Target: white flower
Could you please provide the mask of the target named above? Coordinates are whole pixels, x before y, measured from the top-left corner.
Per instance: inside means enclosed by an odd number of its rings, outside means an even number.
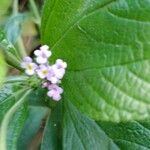
[[[23,60],[22,64],[21,62],[21,67],[25,69],[25,73],[28,75],[33,75],[34,74],[37,67],[37,65],[36,64],[32,62],[32,58],[28,57],[25,57]]]
[[[40,46],[40,50],[35,50],[34,53],[37,57],[36,58],[37,63],[42,64],[43,64],[47,63],[48,59],[51,55],[52,54],[51,51],[50,51],[48,46],[46,45],[45,45],[41,47]]]

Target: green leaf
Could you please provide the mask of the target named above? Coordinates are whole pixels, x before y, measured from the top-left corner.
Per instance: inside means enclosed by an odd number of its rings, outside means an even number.
[[[6,74],[6,66],[2,53],[0,51],[0,87],[3,81],[4,83],[4,78]]]
[[[32,106],[48,106],[49,98],[48,99],[46,92],[47,94],[47,90],[44,89],[40,87],[39,87],[35,89],[34,89],[31,94],[29,98],[29,104]]]
[[[139,120],[147,118],[150,113],[150,41],[150,0],[100,0],[78,0],[74,1],[66,0],[59,0],[55,1],[51,0],[47,0],[44,7],[42,21],[41,35],[43,44],[47,44],[52,48],[53,54],[51,61],[60,58],[67,62],[68,68],[65,78],[62,82],[64,89],[64,101],[67,99],[71,101],[80,111],[85,112],[89,116],[95,120],[116,121],[125,121],[134,119]]]
[[[25,121],[27,117],[28,112],[27,105],[25,105],[19,109],[18,110],[14,115],[11,122],[10,123],[9,128],[7,134],[7,149],[10,150],[16,150],[17,148],[18,138],[19,140],[20,134],[25,123]]]
[[[104,130],[107,134],[118,146],[121,150],[149,150],[150,148],[150,121],[141,121],[143,122],[131,121],[133,122],[117,123],[103,122],[99,122],[100,127]]]
[[[44,131],[43,139],[41,145],[41,150],[49,150],[47,149],[54,150],[61,150],[62,148],[62,106],[60,102],[54,109],[52,109],[51,113],[50,113],[48,118],[47,119],[46,125]]]
[[[18,141],[18,149],[21,150],[25,150],[29,149],[29,146],[31,146],[31,141],[32,143],[33,138],[35,138],[36,134],[40,131],[42,127],[41,128],[43,121],[43,120],[46,116],[47,115],[49,110],[47,109],[49,108],[44,107],[34,106],[30,106],[29,109],[29,114],[27,119],[25,123],[25,125],[23,129],[20,137]]]
[[[0,92],[0,124],[5,114],[18,99],[20,95],[20,90],[22,87],[20,83],[19,82],[19,86],[18,83],[13,83],[15,84],[7,83],[9,84],[5,84],[1,87]]]
[[[64,129],[63,130],[63,149],[66,150],[101,150],[119,150],[119,149],[107,135],[103,131],[96,123],[96,122],[90,119],[83,114],[81,113],[69,102],[66,106],[66,110],[64,114],[64,118],[63,125]]]

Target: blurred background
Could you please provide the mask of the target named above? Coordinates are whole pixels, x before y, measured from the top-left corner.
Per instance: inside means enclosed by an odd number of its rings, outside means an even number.
[[[14,45],[18,53],[21,57],[27,55],[32,56],[34,49],[38,48],[40,44],[40,30],[41,14],[43,3],[44,0],[1,0],[0,3],[0,26],[4,33],[7,40]],[[9,74],[13,75],[18,73],[16,69],[9,67],[8,70],[8,74]]]

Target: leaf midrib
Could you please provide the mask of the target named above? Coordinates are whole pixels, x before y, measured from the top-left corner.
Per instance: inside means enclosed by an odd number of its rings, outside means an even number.
[[[73,22],[69,28],[65,30],[61,37],[52,45],[52,49],[53,49],[57,46],[60,41],[62,41],[69,31],[76,25],[81,21],[89,16],[94,13],[100,10],[101,9],[105,8],[106,7],[114,2],[118,1],[116,0],[111,0],[107,2],[106,3],[101,5],[101,6],[86,14],[86,13],[88,9],[88,7],[85,11],[85,13],[81,14],[83,16],[78,18],[80,19],[78,19],[74,22]],[[47,27],[48,23],[47,23],[45,28],[44,33],[46,32]],[[53,12],[53,10],[51,11],[52,13],[48,16],[51,16]],[[55,8],[55,7],[56,6],[52,7]],[[55,4],[57,3],[56,1]]]

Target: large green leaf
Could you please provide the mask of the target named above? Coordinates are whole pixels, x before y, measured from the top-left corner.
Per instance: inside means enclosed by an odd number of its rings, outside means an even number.
[[[150,148],[150,121],[141,122],[133,121],[132,122],[120,123],[101,122],[99,122],[100,127],[105,131],[110,138],[114,140],[114,141],[118,146],[121,150],[149,150]]]
[[[105,133],[95,122],[79,112],[71,103],[67,103],[65,110],[64,117],[63,128],[64,126],[63,133],[63,149],[66,150],[119,150],[119,149],[116,145]]]
[[[78,0],[75,1],[71,0],[46,0],[43,12],[41,34],[43,43],[48,45],[52,48],[53,54],[51,60],[55,60],[57,58],[61,58],[68,63],[68,70],[63,82],[64,90],[64,101],[68,99],[83,112],[84,112],[94,119],[98,120],[113,121],[125,121],[134,119],[138,120],[143,119],[148,117],[150,112],[150,41],[150,0]]]

